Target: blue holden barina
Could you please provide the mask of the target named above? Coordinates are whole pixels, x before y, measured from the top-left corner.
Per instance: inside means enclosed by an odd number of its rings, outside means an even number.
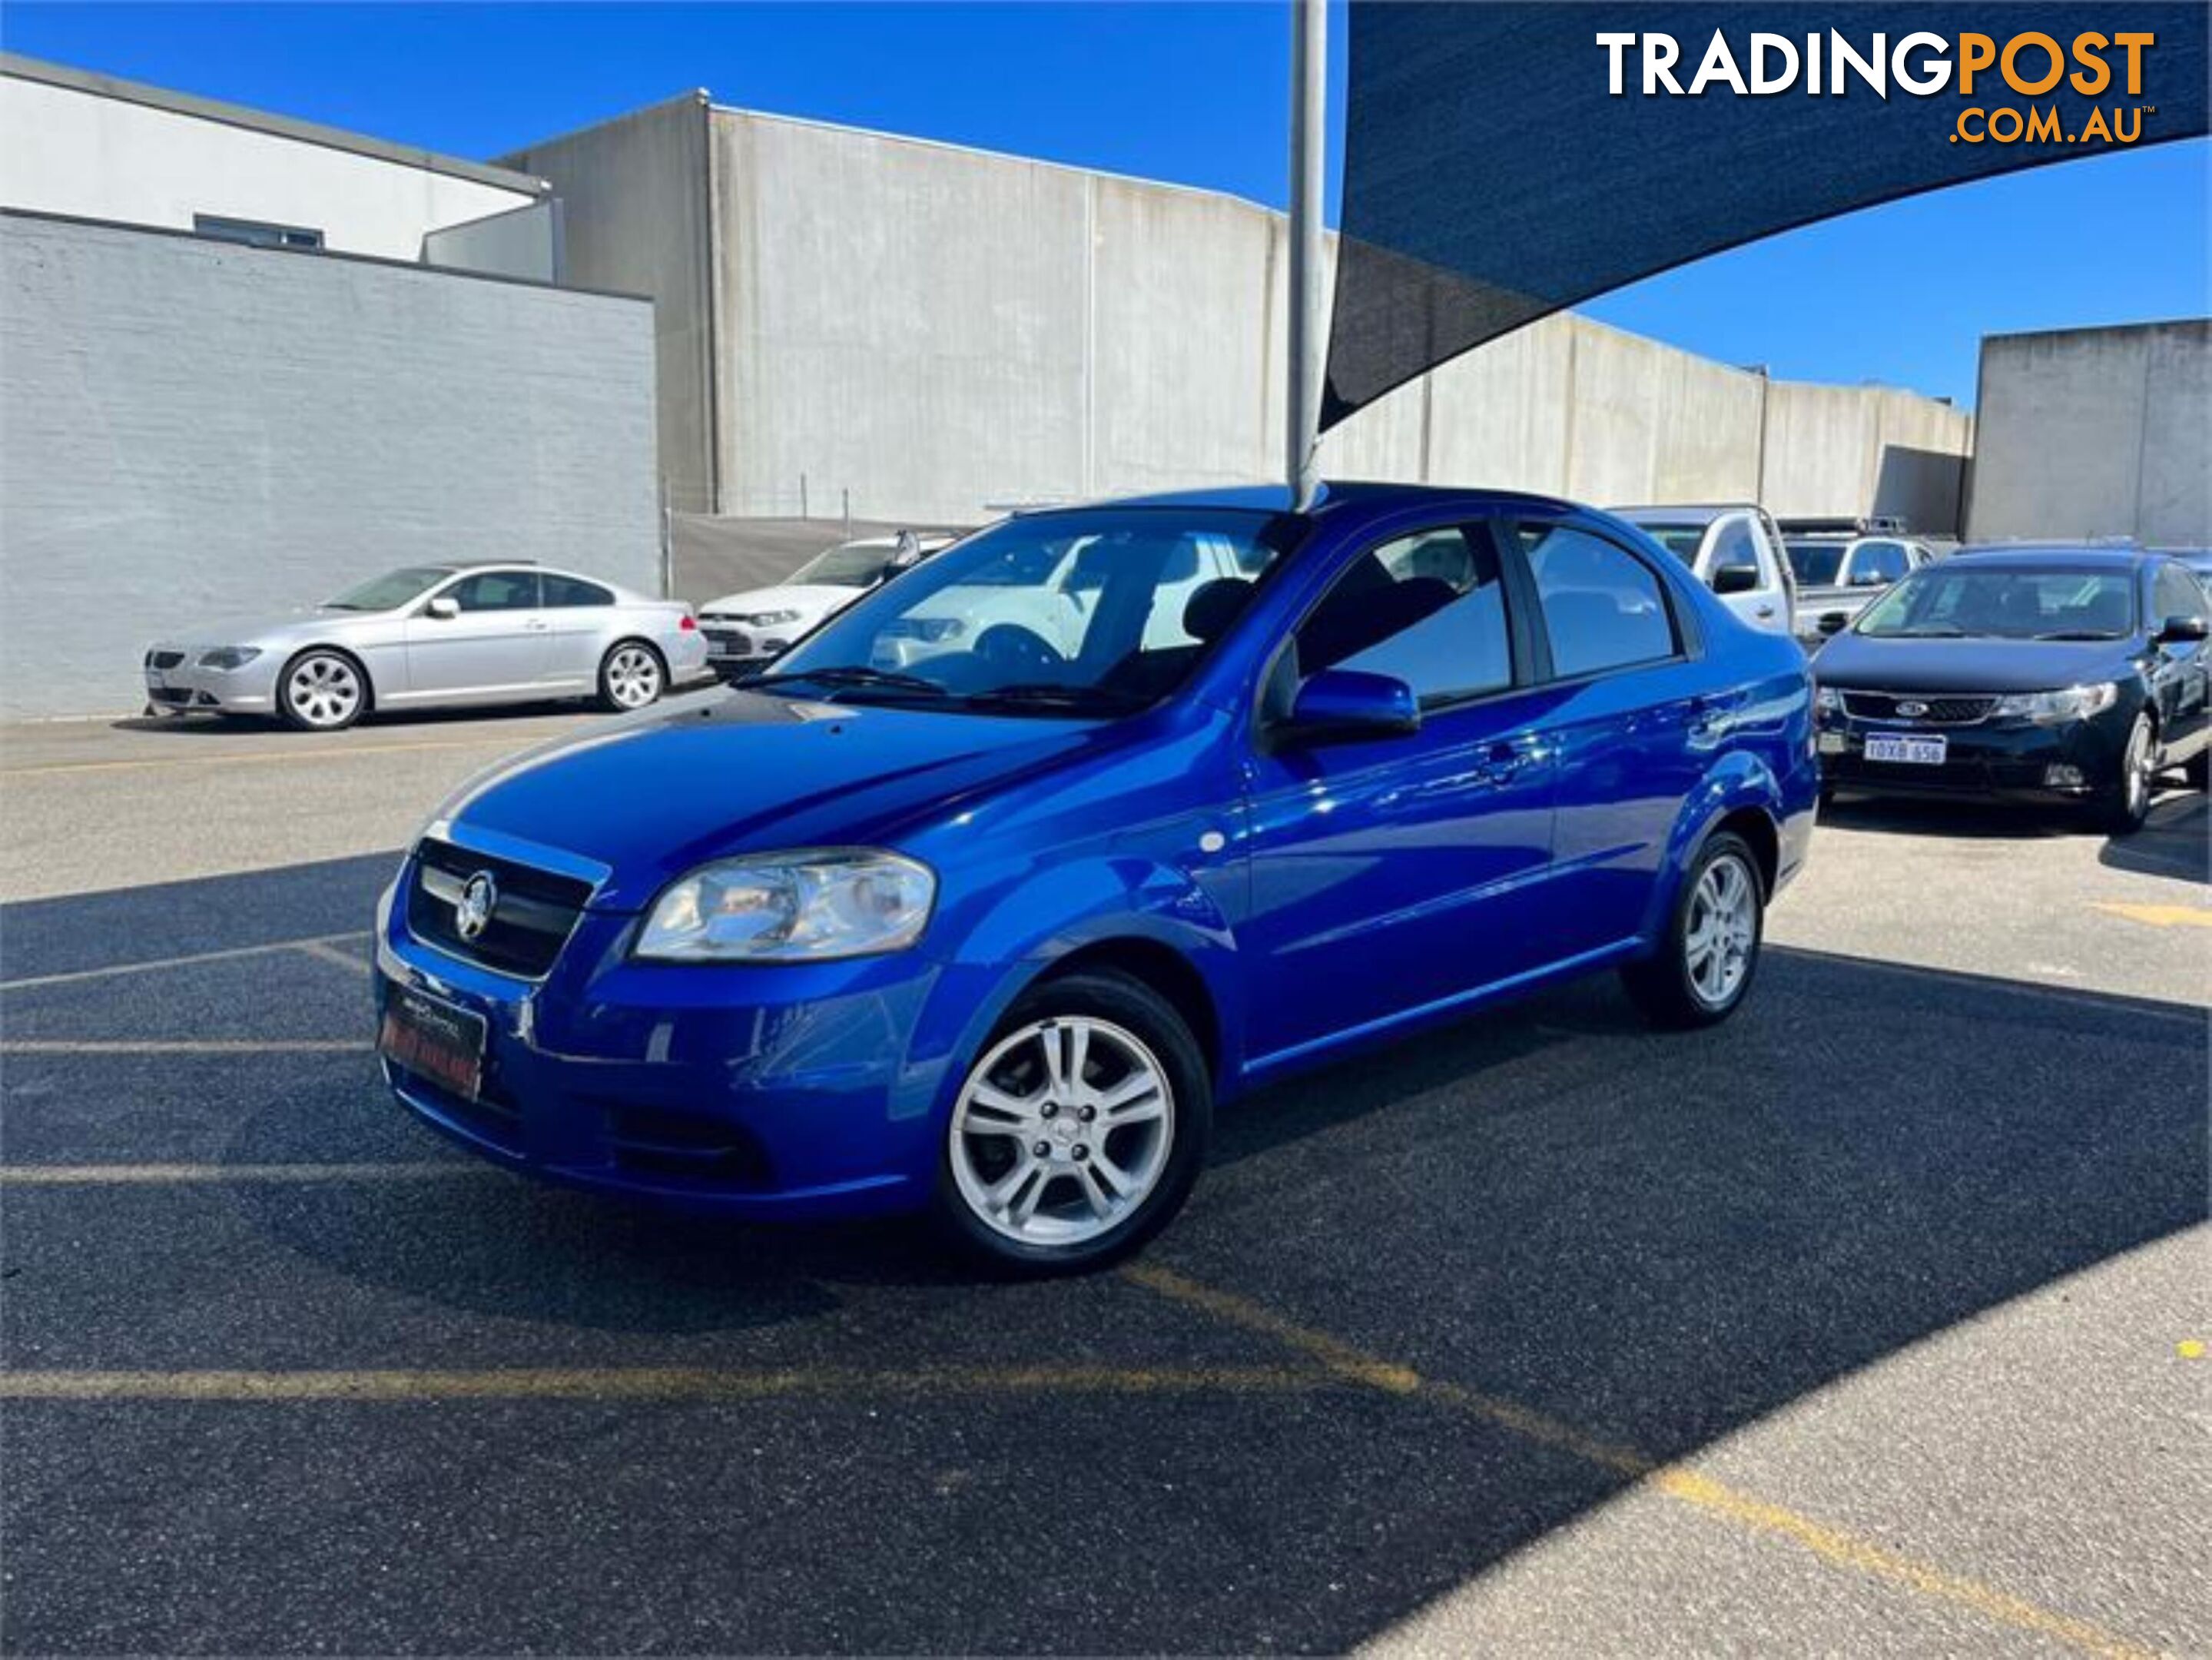
[[[1698,1026],[1731,1013],[1752,986],[1766,903],[1803,860],[1818,793],[1808,671],[1793,641],[1749,630],[1655,544],[1621,522],[1566,502],[1501,493],[1344,484],[1302,513],[1261,489],[1020,514],[971,536],[835,617],[761,679],[712,703],[623,722],[505,765],[447,804],[412,848],[379,915],[380,1044],[389,1083],[410,1110],[489,1159],[580,1187],[758,1219],[934,1210],[957,1239],[1005,1267],[1046,1271],[1097,1266],[1138,1247],[1180,1208],[1199,1171],[1215,1104],[1256,1085],[1552,980],[1614,967],[1655,1024]]]

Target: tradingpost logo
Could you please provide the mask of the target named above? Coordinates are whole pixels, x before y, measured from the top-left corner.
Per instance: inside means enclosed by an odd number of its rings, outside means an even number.
[[[1948,137],[1951,143],[2136,143],[2157,106],[2143,100],[2146,61],[2157,45],[2154,31],[2081,31],[2068,39],[2034,29],[2010,33],[1913,32],[1892,40],[1882,32],[1856,37],[1833,29],[1798,35],[1753,32],[1741,61],[1726,34],[1717,29],[1692,68],[1683,44],[1670,33],[1601,31],[1594,39],[1606,56],[1610,95],[1656,97],[1858,96],[1861,86],[1887,102],[1894,94],[1923,100],[1952,94],[1963,100]],[[2069,90],[2090,104],[2033,101]]]

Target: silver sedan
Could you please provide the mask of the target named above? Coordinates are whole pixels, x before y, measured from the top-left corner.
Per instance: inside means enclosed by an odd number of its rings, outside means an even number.
[[[311,612],[210,627],[155,643],[143,658],[148,702],[158,711],[225,714],[276,714],[301,730],[338,731],[368,712],[592,696],[611,710],[640,709],[705,670],[706,644],[688,605],[633,593],[591,577],[513,562],[399,569],[349,590]]]

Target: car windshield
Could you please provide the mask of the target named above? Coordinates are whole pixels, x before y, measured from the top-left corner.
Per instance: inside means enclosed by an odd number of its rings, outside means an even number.
[[[1227,509],[1109,508],[1019,515],[966,538],[845,611],[780,661],[776,672],[748,686],[797,697],[916,704],[964,711],[1108,716],[1149,705],[1178,687],[1237,617],[1284,549],[1292,520],[1258,512]]]
[[[348,590],[326,603],[324,609],[357,611],[380,611],[395,609],[408,604],[432,587],[454,574],[450,568],[417,567],[392,571]]]
[[[1837,582],[1846,546],[1844,543],[1792,539],[1785,544],[1786,554],[1797,582],[1806,586],[1832,586]]]
[[[884,575],[894,556],[895,549],[884,544],[848,544],[827,550],[785,580],[785,586],[813,585],[863,588],[873,586]]]
[[[1638,527],[1684,563],[1694,566],[1702,547],[1707,527],[1704,524],[1649,522],[1638,522]]]
[[[2136,623],[2133,577],[2124,571],[2058,568],[2033,569],[1953,563],[1923,569],[1901,581],[1863,614],[1855,631],[1873,637],[1977,637],[2016,639],[2118,639],[2132,632]]]

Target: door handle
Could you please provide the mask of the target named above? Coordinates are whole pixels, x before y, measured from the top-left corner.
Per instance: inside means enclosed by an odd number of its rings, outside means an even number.
[[[1540,750],[1533,739],[1494,743],[1482,753],[1475,769],[1478,778],[1486,782],[1502,782],[1510,779],[1540,758]]]
[[[1771,604],[1765,604],[1755,607],[1755,615],[1761,618],[1771,618],[1775,614],[1775,607]]]

